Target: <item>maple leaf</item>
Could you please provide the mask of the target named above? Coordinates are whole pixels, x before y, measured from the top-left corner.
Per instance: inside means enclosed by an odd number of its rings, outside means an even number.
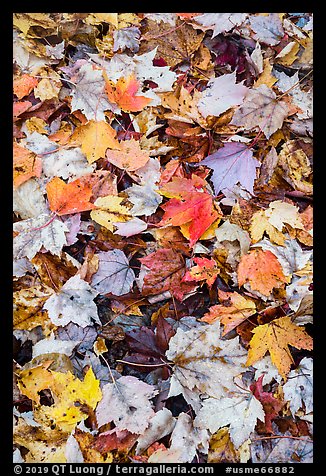
[[[108,124],[104,121],[97,121],[91,120],[86,125],[82,125],[76,128],[70,140],[76,142],[80,145],[82,152],[86,155],[87,161],[91,164],[100,158],[105,157],[105,153],[108,148],[118,149],[120,148],[118,140],[115,139],[116,135],[116,131]]]
[[[212,259],[204,258],[198,258],[200,257],[192,259],[196,265],[191,268],[186,273],[182,279],[183,282],[194,281],[205,281],[210,288],[213,285],[219,272],[220,272],[216,265],[216,261]]]
[[[182,393],[187,401],[193,406],[195,411],[201,407],[199,395],[203,394],[218,399],[228,391],[237,391],[233,380],[236,375],[243,372],[246,352],[240,345],[238,337],[228,340],[221,340],[220,335],[220,321],[210,325],[199,326],[185,331],[178,328],[176,334],[169,340],[169,348],[166,353],[166,357],[174,363],[174,372],[171,379],[170,396]]]
[[[129,172],[135,171],[140,168],[144,166],[149,161],[149,157],[148,153],[140,148],[139,142],[133,139],[120,142],[120,150],[111,150],[107,151],[106,156],[109,161],[116,166]]]
[[[15,258],[18,259],[26,256],[27,258],[32,259],[42,247],[42,246],[53,254],[60,256],[63,245],[66,245],[66,239],[65,232],[69,231],[65,224],[59,220],[47,214],[43,213],[36,217],[14,223],[13,228],[15,232],[18,232],[13,241],[13,249]]]
[[[39,325],[43,325],[46,320],[42,309],[43,305],[53,292],[51,288],[45,285],[36,285],[25,289],[21,289],[13,293],[13,325],[15,329],[22,329],[30,330]]]
[[[16,142],[13,145],[13,160],[14,172],[13,176],[14,180],[14,186],[17,187],[24,183],[32,177],[40,177],[42,169],[42,162],[40,158],[36,157],[36,155],[30,151],[20,146]]]
[[[13,210],[20,218],[25,219],[38,217],[40,214],[45,213],[45,214],[49,213],[49,208],[46,202],[40,181],[34,178],[32,178],[21,184],[18,188],[13,190]]]
[[[114,31],[113,36],[114,40],[113,51],[116,52],[120,50],[120,52],[124,51],[125,49],[129,49],[132,53],[138,52],[139,48],[139,43],[141,34],[140,29],[134,26],[123,28]]]
[[[60,216],[94,209],[96,206],[92,203],[90,201],[92,194],[91,184],[79,179],[76,180],[67,184],[58,177],[54,177],[47,185],[46,188],[50,209],[58,215]]]
[[[29,94],[35,87],[38,83],[38,79],[34,77],[27,74],[24,74],[14,80],[13,85],[13,90],[18,99],[21,99]]]
[[[208,457],[207,462],[210,463],[225,463],[230,462],[234,463],[239,461],[239,457],[238,453],[233,444],[231,440],[228,427],[222,428],[212,435],[209,445]]]
[[[111,104],[107,99],[105,93],[105,82],[102,70],[94,69],[91,64],[84,64],[80,68],[76,78],[77,82],[72,94],[72,99],[71,103],[72,111],[75,111],[79,109],[83,112],[88,120],[101,121],[105,121],[105,116],[104,111],[114,109]]]
[[[197,106],[199,111],[205,119],[208,115],[219,116],[230,108],[234,106],[242,104],[244,98],[249,88],[241,84],[236,84],[236,72],[227,74],[212,79],[208,82],[207,87],[203,92],[201,98],[198,102]]]
[[[151,445],[165,436],[171,433],[175,426],[176,422],[176,418],[172,415],[171,411],[164,407],[160,411],[156,412],[152,418],[150,419],[148,428],[139,436],[137,440],[137,444],[135,454],[139,455],[145,451]]]
[[[212,181],[214,185],[215,191],[217,193],[226,189],[232,189],[238,182],[250,192],[253,192],[253,187],[256,176],[256,168],[260,166],[260,162],[253,157],[253,153],[245,144],[237,142],[232,142],[228,143],[224,143],[222,148],[210,155],[200,162],[200,165],[206,165],[213,169]]]
[[[239,392],[231,397],[223,396],[219,399],[211,398],[204,400],[202,409],[200,409],[194,421],[194,425],[200,428],[208,428],[212,433],[229,424],[229,431],[231,440],[237,449],[247,440],[254,429],[258,419],[264,422],[265,414],[262,404],[256,399],[254,395],[248,392]]]
[[[145,32],[142,38],[147,40],[146,43],[142,41],[141,51],[146,51],[150,50],[154,47],[156,47],[158,56],[163,58],[169,66],[173,67],[184,61],[189,61],[200,45],[204,37],[204,33],[196,31],[193,27],[177,19],[177,29],[171,29],[171,25],[168,23],[156,23],[155,21],[149,20],[146,27]],[[168,35],[169,41],[166,41],[165,35]]]
[[[288,347],[290,345],[298,349],[303,349],[312,350],[312,338],[307,334],[305,330],[293,324],[290,316],[285,316],[266,324],[258,326],[252,331],[254,335],[250,342],[250,347],[246,364],[248,366],[256,362],[260,359],[269,351],[273,363],[277,368],[281,376],[286,379],[288,373],[293,362],[292,356]]]
[[[111,102],[117,104],[119,108],[126,112],[137,112],[142,110],[151,103],[152,99],[148,98],[144,96],[136,95],[140,87],[140,83],[133,75],[129,75],[127,78],[120,77],[115,85],[109,81],[106,82],[106,92],[110,101]]]
[[[265,392],[262,385],[263,375],[258,378],[258,380],[250,385],[250,389],[254,396],[262,403],[265,414],[265,420],[264,420],[266,432],[273,433],[272,422],[279,413],[284,405],[285,404],[273,396],[271,392]]]
[[[189,230],[190,246],[193,246],[203,234],[218,217],[219,219],[219,214],[213,209],[213,199],[211,195],[205,192],[186,192],[181,200],[174,198],[170,199],[167,203],[161,206],[165,212],[160,223],[161,226],[168,225],[180,226],[189,223]]]
[[[281,436],[282,438],[269,439],[267,444],[263,445],[263,442],[259,440],[252,442],[251,449],[251,457],[253,463],[267,463],[265,464],[274,463],[312,463],[313,461],[313,444],[309,436],[300,436],[300,439],[293,439],[292,435],[288,431],[287,434],[280,434],[274,436]]]
[[[91,283],[93,288],[100,293],[103,294],[111,293],[117,296],[120,296],[127,293],[131,290],[135,276],[133,271],[129,266],[129,262],[126,256],[121,250],[116,249],[108,252],[101,252],[97,254],[99,261],[97,272],[93,275]]]
[[[188,463],[192,462],[196,454],[197,450],[203,453],[207,453],[208,449],[209,435],[207,429],[200,429],[195,426],[191,417],[186,413],[181,413],[178,417],[175,426],[171,435],[171,441],[170,450],[182,451],[181,452],[178,458],[178,462]]]
[[[26,148],[27,148],[37,154],[42,156],[42,172],[47,177],[53,177],[58,176],[64,179],[78,178],[94,171],[94,166],[88,164],[87,160],[80,148],[70,148],[58,151],[58,147],[56,143],[50,140],[45,136],[37,132],[34,132],[26,138]]]
[[[230,124],[246,127],[248,130],[259,126],[264,133],[267,139],[269,139],[273,133],[282,127],[284,119],[288,116],[288,105],[283,101],[277,100],[275,92],[270,88],[264,84],[263,84],[257,88],[249,90],[245,98],[243,103],[235,113]]]
[[[165,291],[169,291],[178,299],[182,299],[183,295],[193,290],[194,286],[187,283],[182,283],[182,278],[185,271],[185,264],[183,256],[172,248],[162,248],[140,259],[143,267],[145,267],[146,273],[143,279],[141,290],[144,296],[161,293]]]
[[[101,325],[97,312],[97,307],[93,300],[98,294],[88,283],[80,278],[78,274],[70,278],[62,287],[59,293],[48,299],[44,305],[44,309],[46,309],[52,322],[58,326],[64,326],[72,322],[74,322],[82,327],[85,327],[91,324],[93,319],[96,323]]]
[[[97,199],[94,203],[96,209],[91,211],[91,218],[96,222],[103,226],[112,232],[114,231],[114,227],[116,222],[127,222],[131,217],[129,208],[121,204],[124,200],[124,198],[113,195],[106,195],[106,196],[97,198]]]
[[[134,216],[139,216],[143,215],[147,216],[151,215],[156,212],[158,205],[162,202],[162,198],[155,190],[156,187],[151,184],[146,183],[142,185],[133,184],[132,187],[127,188],[125,191],[128,195],[129,201],[135,206],[130,210],[130,214]]]
[[[282,23],[277,13],[272,13],[265,16],[260,15],[254,16],[250,15],[250,24],[255,33],[254,38],[262,42],[272,46],[278,44],[283,36],[284,36],[284,32],[283,28]]]
[[[213,323],[217,320],[220,320],[224,327],[222,335],[225,335],[240,324],[242,322],[252,315],[256,313],[256,307],[253,301],[235,292],[225,292],[220,289],[218,291],[218,296],[221,304],[210,307],[209,312],[204,315],[200,320],[209,323]]]
[[[301,361],[297,368],[289,372],[287,382],[283,385],[284,399],[289,402],[289,405],[292,415],[295,415],[298,410],[302,407],[304,402],[305,408],[305,414],[311,413],[313,410],[313,363],[311,358],[304,357]]]
[[[282,284],[287,282],[287,278],[284,275],[281,265],[275,255],[268,250],[267,251],[256,249],[251,251],[246,255],[242,256],[237,272],[239,285],[240,287],[247,282],[249,282],[252,290],[256,290],[268,297],[274,287],[280,287]]]
[[[205,27],[202,29],[212,29],[213,33],[212,38],[221,33],[230,31],[234,27],[243,23],[247,15],[246,13],[205,13],[195,17],[194,20],[198,27]]]
[[[103,388],[103,396],[96,409],[96,416],[99,427],[112,421],[119,430],[127,430],[133,433],[142,434],[149,425],[149,421],[154,414],[153,405],[150,400],[159,392],[154,387],[143,382],[137,378],[132,376],[122,376],[113,383],[106,384]]]

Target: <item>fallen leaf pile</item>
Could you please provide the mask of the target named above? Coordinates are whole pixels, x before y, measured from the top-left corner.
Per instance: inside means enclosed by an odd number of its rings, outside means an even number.
[[[13,142],[14,358],[14,461],[33,463],[291,463],[312,461],[312,251],[313,237],[312,174],[312,56],[313,26],[312,13],[15,13],[14,18]]]

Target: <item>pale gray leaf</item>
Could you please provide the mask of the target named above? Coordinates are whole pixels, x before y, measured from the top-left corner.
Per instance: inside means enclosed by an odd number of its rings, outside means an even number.
[[[102,294],[112,293],[117,296],[129,293],[132,288],[135,277],[133,270],[129,266],[129,262],[126,256],[121,250],[116,249],[111,251],[98,253],[99,263],[98,271],[92,276],[92,285],[95,290]]]

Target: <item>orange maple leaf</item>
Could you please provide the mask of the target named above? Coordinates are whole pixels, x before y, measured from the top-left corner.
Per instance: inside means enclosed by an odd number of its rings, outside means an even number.
[[[32,177],[40,177],[42,169],[42,163],[41,159],[36,156],[36,154],[20,146],[16,142],[13,145],[13,164],[14,168],[13,177],[14,186],[17,188]]]
[[[143,96],[138,96],[136,95],[139,88],[140,84],[133,75],[130,75],[126,78],[120,77],[115,86],[111,81],[106,81],[106,89],[107,95],[110,101],[118,105],[123,111],[128,112],[136,112],[140,111],[149,104],[152,100],[151,98],[147,98]]]
[[[275,255],[269,250],[256,249],[251,251],[246,255],[242,256],[241,260],[238,267],[238,282],[240,287],[247,282],[249,282],[252,290],[255,290],[268,297],[274,287],[279,287],[288,281],[284,274],[280,263]]]
[[[50,209],[58,215],[72,214],[97,208],[94,204],[89,201],[92,195],[92,187],[91,183],[78,179],[67,184],[63,180],[58,177],[54,177],[46,186],[47,193]]]
[[[27,74],[24,74],[18,78],[14,80],[13,85],[13,91],[15,95],[16,95],[18,99],[21,99],[29,94],[34,88],[38,83],[38,79],[35,78]]]
[[[197,264],[186,272],[186,273],[182,280],[183,282],[196,281],[206,281],[208,286],[210,287],[215,283],[216,278],[220,271],[217,267],[215,260],[206,258],[197,257],[192,260]]]
[[[122,169],[129,171],[133,171],[137,170],[142,167],[148,162],[149,158],[148,152],[141,149],[138,141],[134,139],[129,140],[121,141],[119,145],[120,145],[120,150],[107,150],[106,156],[111,163],[116,166]]]

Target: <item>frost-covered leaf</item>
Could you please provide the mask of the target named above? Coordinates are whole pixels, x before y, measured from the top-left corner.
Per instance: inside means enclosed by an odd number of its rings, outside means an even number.
[[[113,421],[116,426],[119,430],[127,430],[133,433],[142,434],[148,428],[151,419],[154,415],[153,404],[150,400],[159,392],[151,385],[148,385],[137,378],[132,376],[122,376],[113,383],[109,383],[103,387],[103,396],[96,409],[96,416],[99,427]]]
[[[204,90],[200,99],[198,102],[198,109],[204,118],[210,115],[214,116],[218,116],[230,108],[234,106],[242,104],[244,98],[248,90],[249,89],[240,83],[236,84],[236,72],[230,74],[226,74],[210,80],[207,85],[207,89]]]
[[[258,419],[263,422],[265,418],[265,413],[261,403],[249,392],[246,393],[242,392],[229,397],[222,396],[220,399],[209,398],[203,402],[203,406],[195,418],[194,424],[200,428],[208,428],[212,433],[229,424],[229,430],[231,439],[235,446],[237,448],[247,440],[254,429]]]
[[[185,331],[178,327],[176,334],[169,340],[169,348],[166,353],[167,358],[174,363],[174,369],[173,380],[178,382],[180,388],[190,391],[198,401],[200,394],[207,395],[218,399],[227,391],[236,390],[237,388],[234,383],[234,377],[245,370],[244,366],[246,357],[246,351],[240,346],[238,337],[228,340],[221,339],[220,334],[220,322],[218,321],[213,324],[190,329]]]
[[[60,256],[62,248],[66,243],[66,239],[65,232],[69,231],[64,223],[50,215],[43,213],[36,217],[14,223],[13,228],[18,234],[13,241],[14,258],[19,259],[25,257],[32,259],[42,246],[53,254]]]
[[[80,278],[79,275],[75,275],[65,283],[58,294],[51,296],[44,305],[44,309],[46,309],[52,322],[58,326],[65,326],[71,322],[74,322],[82,327],[85,327],[91,324],[93,319],[96,323],[101,324],[98,315],[96,305],[93,300],[98,295],[98,291],[94,290],[88,283]]]
[[[307,414],[313,412],[313,362],[311,358],[304,357],[301,361],[297,368],[289,372],[287,382],[283,385],[284,399],[289,402],[290,409],[293,415],[302,407],[304,402],[305,408],[305,413]]]
[[[68,341],[62,341],[54,337],[54,334],[49,337],[41,340],[34,344],[33,349],[32,358],[42,355],[51,353],[55,353],[64,354],[70,357],[75,347],[81,342],[72,340]]]
[[[98,253],[99,263],[98,271],[93,275],[91,283],[93,288],[99,293],[104,294],[111,293],[117,296],[120,296],[129,292],[132,288],[135,277],[133,270],[129,266],[129,262],[125,255],[121,250],[116,249],[111,251]]]
[[[113,51],[116,52],[119,50],[122,52],[127,49],[134,53],[138,52],[141,32],[138,27],[133,26],[125,28],[119,29],[114,31],[113,36],[114,40]]]
[[[282,127],[284,119],[287,117],[289,112],[287,104],[281,100],[277,100],[275,92],[270,88],[264,84],[254,89],[250,89],[246,96],[242,105],[236,111],[232,119],[231,124],[242,126],[248,129],[259,127],[264,133],[267,139],[269,139],[273,133]]]

